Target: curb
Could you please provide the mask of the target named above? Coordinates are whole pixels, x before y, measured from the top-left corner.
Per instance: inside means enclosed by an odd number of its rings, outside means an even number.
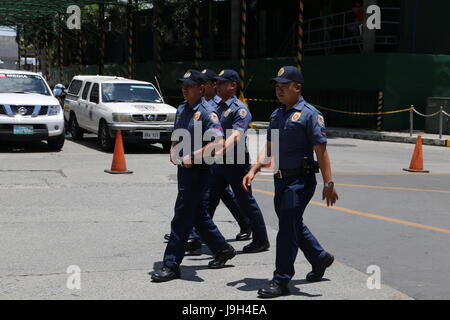
[[[328,129],[327,132],[329,137],[333,137],[348,138],[364,140],[380,141],[402,143],[416,144],[417,137],[410,137],[398,136],[387,134],[379,133],[373,132],[375,133],[368,132],[366,133],[347,131],[331,129]],[[422,144],[425,145],[437,146],[446,147],[450,147],[450,140],[443,140],[432,138],[426,138],[422,137]],[[261,130],[265,130],[269,127],[267,122],[251,122],[251,128],[258,133],[260,129]]]

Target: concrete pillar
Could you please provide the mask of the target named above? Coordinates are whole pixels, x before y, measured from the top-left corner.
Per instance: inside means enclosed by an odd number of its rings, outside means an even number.
[[[231,54],[232,60],[239,60],[240,37],[241,29],[240,31],[241,25],[241,0],[231,0],[231,31],[230,29],[231,35]]]
[[[259,53],[261,57],[265,57],[266,55],[267,42],[266,35],[267,15],[267,11],[264,9],[259,12],[259,28],[258,26],[259,32]]]
[[[365,17],[365,22],[363,28],[363,48],[362,52],[365,53],[373,53],[375,49],[376,39],[376,30],[370,30],[368,29],[366,24],[367,18],[367,8],[371,5],[377,5],[379,1],[375,0],[364,0],[363,7],[364,7]]]
[[[213,0],[209,0],[208,7],[208,17],[209,15],[208,22],[208,58],[212,60],[214,59],[215,52],[214,48],[215,40],[214,42],[215,36],[215,32],[214,34],[216,22],[216,11],[214,7],[214,2]]]

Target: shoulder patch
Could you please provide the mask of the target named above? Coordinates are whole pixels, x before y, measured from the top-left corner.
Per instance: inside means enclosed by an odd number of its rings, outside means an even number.
[[[218,117],[216,113],[212,112],[210,116],[211,120],[214,124],[217,124],[219,121]]]
[[[202,112],[198,111],[194,114],[193,118],[194,120],[198,120],[200,118],[201,114],[201,113]]]
[[[239,111],[239,115],[243,120],[247,115],[248,114],[247,111],[244,109],[240,109]]]
[[[325,121],[323,116],[322,115],[318,115],[317,118],[317,120],[320,126],[323,126],[321,127],[325,126]]]
[[[295,112],[291,118],[291,121],[295,121],[294,122],[298,121],[301,117],[302,113],[300,112]]]

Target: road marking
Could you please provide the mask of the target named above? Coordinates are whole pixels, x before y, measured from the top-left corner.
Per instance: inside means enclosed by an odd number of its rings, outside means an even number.
[[[337,186],[351,187],[360,188],[379,189],[386,190],[397,190],[404,191],[423,192],[442,193],[446,193],[450,194],[450,190],[446,190],[424,189],[411,188],[397,187],[376,186],[368,185],[364,185],[344,184],[334,184]],[[254,179],[254,181],[269,182],[273,182],[273,179]],[[324,184],[322,183],[318,183],[319,185]]]
[[[390,175],[394,176],[403,175],[409,176],[420,175],[443,176],[445,176],[450,175],[450,173],[409,173],[403,172],[405,173],[399,172],[334,172],[333,175],[360,175],[377,176],[381,176]]]
[[[450,234],[450,230],[448,229],[435,227],[416,223],[404,220],[397,219],[383,216],[377,215],[355,210],[350,209],[336,206],[331,207],[327,207],[327,205],[316,201],[311,201],[310,204],[311,204],[333,210],[340,211],[352,214],[366,217],[379,220],[400,224],[417,228],[435,231]],[[273,192],[257,189],[252,189],[253,191],[264,194],[274,196]]]
[[[352,175],[373,176],[414,176],[418,175],[437,176],[450,176],[450,173],[418,173],[398,172],[334,172],[333,175]],[[271,172],[267,172],[267,171],[264,173],[258,173],[258,175],[272,175],[275,173]]]

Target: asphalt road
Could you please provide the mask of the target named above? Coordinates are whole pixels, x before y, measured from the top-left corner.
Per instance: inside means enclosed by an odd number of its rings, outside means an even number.
[[[349,139],[334,139],[329,142],[329,149],[335,173],[334,178],[340,198],[334,209],[323,207],[321,177],[318,175],[318,185],[315,196],[305,213],[304,220],[325,248],[334,254],[342,262],[363,272],[372,264],[381,267],[381,281],[417,299],[450,299],[450,293],[450,201],[450,148],[424,147],[424,167],[432,172],[428,174],[411,174],[402,172],[402,168],[408,167],[414,146],[394,143],[353,140]],[[263,191],[273,191],[273,181],[271,176],[259,176],[254,186],[257,199],[263,208],[267,223],[276,229],[277,219],[271,207],[273,198]]]
[[[93,292],[83,298],[150,298],[155,294],[171,296],[171,292],[149,286],[147,273],[162,255],[164,246],[160,240],[169,227],[176,190],[175,170],[167,161],[167,157],[158,146],[142,147],[126,147],[128,169],[136,171],[133,175],[117,177],[105,174],[103,170],[110,167],[112,155],[99,150],[94,137],[89,137],[80,143],[67,140],[62,153],[48,153],[45,143],[22,146],[0,145],[0,188],[2,239],[0,243],[0,266],[1,298],[60,298],[63,291],[59,287],[67,276],[64,272],[69,264],[82,264],[83,270],[91,270]],[[334,209],[324,207],[320,198],[321,188],[319,183],[315,197],[305,213],[305,221],[326,249],[336,255],[337,265],[330,272],[329,281],[312,286],[299,282],[301,290],[309,293],[292,298],[312,298],[383,299],[400,296],[392,290],[378,296],[364,288],[368,265],[380,266],[382,285],[418,299],[450,299],[450,215],[450,148],[424,146],[424,163],[430,174],[408,174],[401,170],[409,165],[413,145],[345,139],[330,139],[329,149],[340,199]],[[229,293],[221,295],[214,286],[201,288],[208,297],[251,298],[262,279],[248,279],[238,295],[234,287],[247,268],[262,278],[270,277],[273,261],[273,249],[252,262],[244,254],[235,262],[243,267],[227,269]],[[253,186],[255,194],[270,228],[273,248],[277,223],[272,201],[273,183],[270,175],[259,175]],[[224,281],[201,269],[193,271],[191,264],[197,264],[206,258],[186,259],[188,277],[192,277],[193,285],[201,286],[203,282]],[[218,223],[230,239],[238,229],[221,206]],[[304,258],[299,256],[299,277],[305,271]],[[191,298],[188,288],[185,293],[177,291],[178,298]],[[254,268],[257,263],[268,268]],[[115,287],[115,292],[104,288]],[[74,299],[81,296],[73,292]]]

